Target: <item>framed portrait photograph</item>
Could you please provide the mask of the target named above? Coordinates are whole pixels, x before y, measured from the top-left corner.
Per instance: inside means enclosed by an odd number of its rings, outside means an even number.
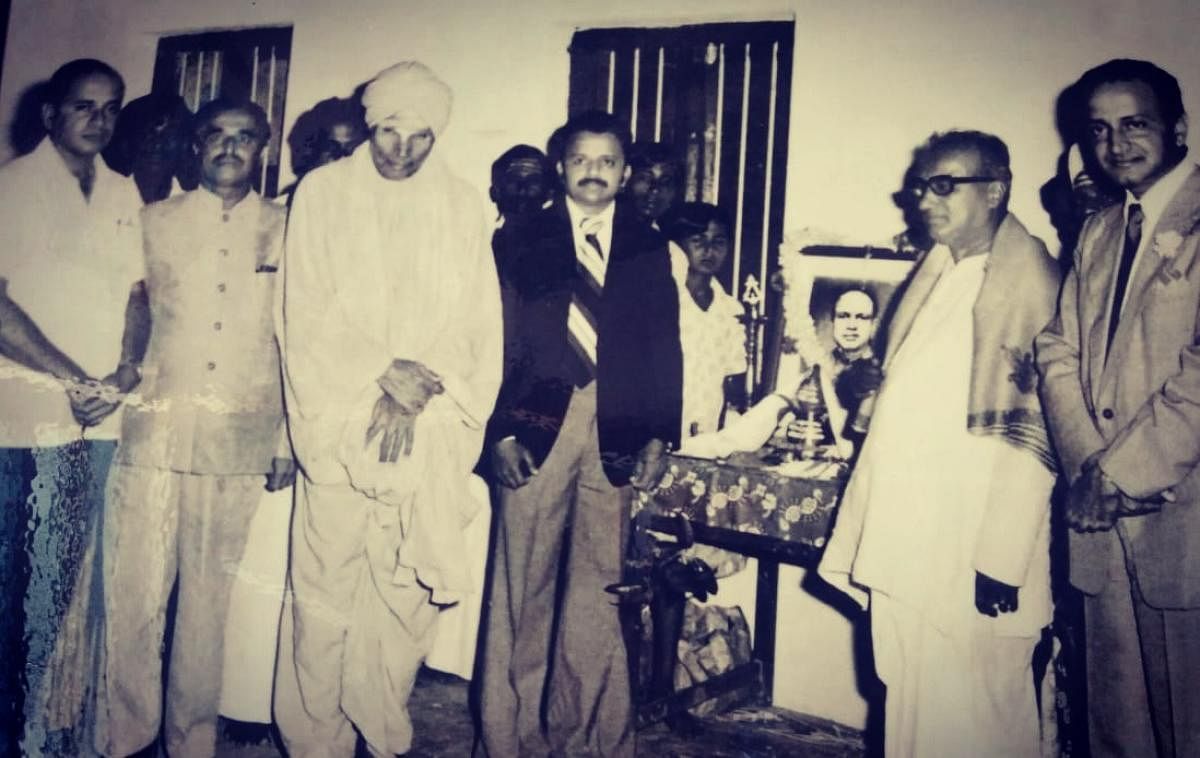
[[[798,407],[816,409],[814,416],[821,427],[804,433],[848,458],[854,446],[847,436],[856,409],[843,401],[838,382],[847,369],[859,370],[866,364],[877,366],[894,296],[911,271],[916,257],[887,247],[835,244],[807,244],[781,249],[781,283],[783,290],[783,326],[780,339],[771,347],[768,365],[772,370],[764,378],[772,383],[772,390],[794,398]],[[790,437],[804,436],[795,428],[780,431],[780,435],[790,431]]]

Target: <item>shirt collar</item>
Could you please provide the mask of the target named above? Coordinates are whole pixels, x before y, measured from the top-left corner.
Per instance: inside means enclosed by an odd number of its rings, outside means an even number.
[[[1139,200],[1129,191],[1125,192],[1124,215],[1127,221],[1130,206],[1137,203],[1141,206],[1144,216],[1143,229],[1152,230],[1170,202],[1196,167],[1191,161],[1183,160],[1148,189]]]
[[[565,196],[566,203],[573,230],[578,231],[585,219],[599,219],[604,225],[604,233],[610,234],[616,205],[615,201],[610,203],[605,209],[598,214],[588,215],[580,208],[570,196]]]
[[[78,179],[72,174],[49,136],[46,136],[36,148],[30,157],[44,167],[37,173],[48,178],[52,188],[51,195],[61,201],[66,199],[57,193],[77,198],[82,203],[88,202],[83,195]],[[94,160],[94,177],[92,189],[93,200],[105,179],[104,174],[107,168],[101,157],[97,156]]]
[[[584,232],[581,226],[585,220],[599,221],[600,225],[596,235],[601,247],[606,262],[611,254],[612,248],[613,221],[616,203],[612,202],[602,211],[598,214],[588,216],[569,196],[565,196],[566,204],[572,227],[573,238],[577,247],[584,243]]]

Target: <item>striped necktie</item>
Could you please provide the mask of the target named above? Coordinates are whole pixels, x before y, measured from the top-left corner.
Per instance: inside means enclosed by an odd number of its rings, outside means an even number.
[[[597,323],[605,276],[604,250],[598,238],[604,222],[599,219],[584,219],[581,225],[583,241],[576,246],[576,276],[573,281],[571,301],[568,312],[568,337],[576,360],[573,372],[576,386],[582,387],[594,379],[596,370]]]

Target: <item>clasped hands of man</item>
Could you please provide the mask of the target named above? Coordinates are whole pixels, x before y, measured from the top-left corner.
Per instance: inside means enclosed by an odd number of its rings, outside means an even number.
[[[409,456],[413,449],[416,419],[433,396],[445,392],[440,376],[419,362],[405,359],[395,359],[384,374],[377,381],[383,392],[375,404],[366,432],[365,445],[369,445],[376,436],[380,437],[379,448],[379,462],[397,462],[401,456]]]
[[[1104,451],[1099,451],[1085,460],[1081,467],[1081,473],[1073,482],[1066,495],[1065,512],[1066,521],[1069,527],[1079,532],[1097,532],[1111,530],[1119,517],[1145,514],[1160,510],[1163,504],[1175,500],[1175,494],[1169,489],[1151,498],[1137,499],[1124,494],[1099,466],[1099,459]]]
[[[508,437],[494,444],[492,455],[492,467],[497,480],[504,486],[515,489],[527,483],[538,471],[534,458],[527,448],[514,437]],[[665,443],[658,439],[652,439],[639,451],[629,483],[637,490],[651,490],[661,481],[666,471],[667,463],[665,454],[667,450]]]
[[[66,382],[66,392],[73,416],[83,429],[97,425],[117,410],[125,398],[141,381],[140,370],[135,364],[123,363],[113,373],[99,380],[88,378]],[[289,487],[295,482],[296,464],[292,458],[273,457],[266,477],[265,490],[272,492]]]
[[[65,382],[67,396],[73,416],[83,429],[98,425],[119,407],[125,395],[138,385],[141,378],[137,367],[132,364],[123,363],[113,373],[99,380],[88,377]]]

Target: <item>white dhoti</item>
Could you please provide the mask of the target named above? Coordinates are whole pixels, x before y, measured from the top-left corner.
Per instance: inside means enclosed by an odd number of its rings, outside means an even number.
[[[404,754],[411,745],[412,729],[406,703],[416,674],[431,645],[438,607],[430,603],[430,592],[419,584],[400,585],[393,582],[394,554],[390,563],[378,548],[391,530],[380,521],[388,508],[348,486],[315,484],[303,480],[298,488],[292,535],[291,588],[284,606],[276,684],[275,715],[291,757],[353,755],[356,727],[373,750]]]
[[[974,256],[947,267],[924,302],[904,340],[894,350],[859,462],[842,498],[838,520],[819,567],[820,575],[866,607],[869,601],[877,674],[887,684],[885,739],[887,756],[1035,756],[1039,754],[1039,722],[1033,685],[1032,652],[1050,615],[1048,548],[1048,500],[1054,477],[1033,453],[994,437],[972,434],[966,423],[973,352],[972,308],[983,284],[987,256]],[[977,572],[1019,589],[1017,610],[988,618],[975,608],[975,585]]]
[[[1029,758],[1040,754],[1040,730],[1030,661],[1038,638],[998,636],[986,616],[978,615],[978,623],[970,630],[956,630],[952,636],[932,625],[924,615],[876,591],[871,599],[871,626],[876,672],[887,688],[885,704],[885,755],[891,758],[906,756],[985,756],[989,758]]]

